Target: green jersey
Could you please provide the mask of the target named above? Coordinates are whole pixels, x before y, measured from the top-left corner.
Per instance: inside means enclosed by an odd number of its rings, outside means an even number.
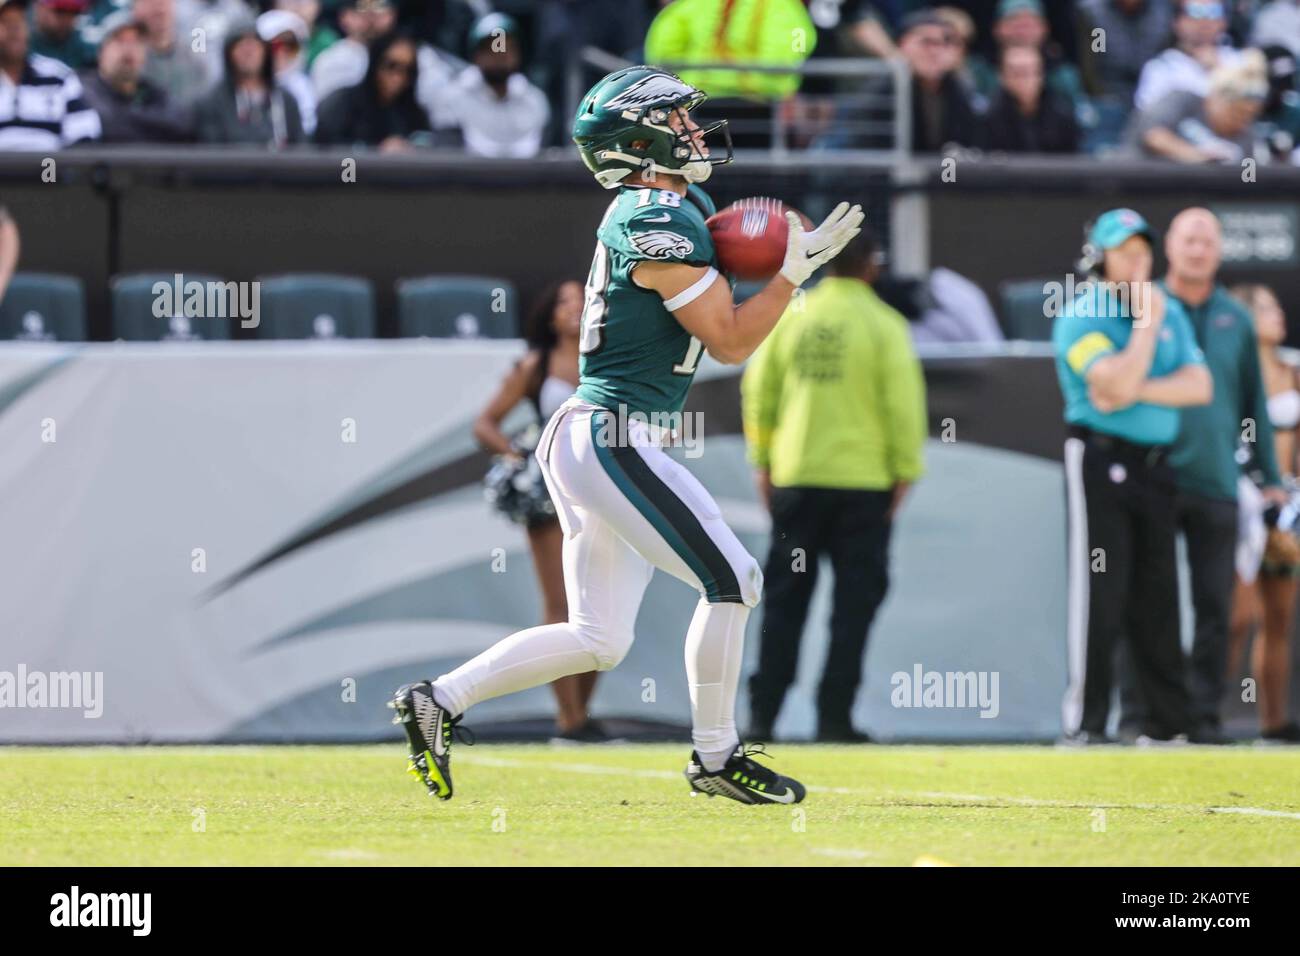
[[[663,261],[717,267],[715,252],[705,219],[716,211],[713,202],[697,185],[691,185],[686,197],[672,190],[624,187],[609,206],[597,231],[597,245],[586,286],[580,349],[580,398],[602,407],[650,416],[679,413],[703,352],[702,344],[678,323],[657,292],[635,285],[630,273],[642,261]]]

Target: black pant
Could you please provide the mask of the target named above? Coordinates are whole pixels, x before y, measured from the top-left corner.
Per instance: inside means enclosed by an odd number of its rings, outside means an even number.
[[[1175,486],[1161,450],[1145,448],[1093,433],[1076,431],[1065,446],[1069,537],[1068,571],[1069,597],[1068,643],[1070,682],[1063,708],[1063,724],[1067,733],[1082,731],[1101,736],[1105,732],[1112,692],[1115,654],[1122,640],[1134,660],[1133,675],[1150,705],[1147,732],[1163,738],[1187,731],[1188,705],[1179,637],[1175,527]]]
[[[787,690],[795,678],[802,634],[822,553],[830,558],[834,579],[829,651],[818,693],[819,730],[846,730],[860,678],[869,628],[888,588],[888,548],[891,526],[888,514],[892,498],[891,492],[807,487],[774,488],[771,499],[773,523],[771,545],[764,573],[764,599],[758,670],[750,679],[751,719],[754,725],[770,729],[777,717]]]
[[[1195,617],[1192,649],[1187,674],[1190,697],[1192,729],[1218,731],[1220,724],[1220,705],[1224,691],[1234,585],[1235,557],[1238,529],[1238,506],[1236,502],[1210,498],[1187,492],[1179,492],[1176,504],[1176,523],[1185,538],[1193,608]],[[1131,661],[1121,658],[1121,725],[1130,732],[1138,732],[1147,720],[1148,706],[1139,683],[1133,679]]]

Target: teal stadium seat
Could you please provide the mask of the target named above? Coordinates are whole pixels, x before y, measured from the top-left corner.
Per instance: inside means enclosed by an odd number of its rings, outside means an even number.
[[[376,334],[376,310],[373,286],[367,279],[334,274],[295,273],[260,278],[261,319],[255,334],[262,339],[355,339],[374,338]]]
[[[520,334],[516,291],[513,283],[504,279],[488,277],[449,275],[402,279],[395,284],[398,306],[398,335],[404,337],[516,339]]]
[[[231,338],[233,329],[240,320],[237,301],[231,304],[227,295],[217,296],[209,292],[224,281],[218,277],[199,273],[180,273],[179,292],[176,273],[140,272],[118,275],[110,281],[110,290],[113,337],[129,341],[171,341],[226,340]],[[203,305],[197,309],[190,293],[195,282],[203,284]],[[166,291],[158,287],[160,283],[166,286]]]
[[[83,341],[88,337],[84,288],[81,279],[68,275],[33,272],[17,272],[12,277],[0,306],[0,339],[34,341]]]
[[[1000,284],[999,291],[1004,331],[1009,339],[1032,341],[1050,341],[1056,308],[1044,288],[1053,283],[1060,285],[1060,278],[1050,278],[1009,281]]]

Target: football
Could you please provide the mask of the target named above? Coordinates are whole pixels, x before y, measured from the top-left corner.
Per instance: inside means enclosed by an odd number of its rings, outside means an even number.
[[[790,208],[779,200],[765,197],[754,197],[740,200],[709,218],[707,222],[721,268],[736,279],[747,281],[771,279],[780,269],[786,252],[788,228],[784,213]],[[807,230],[814,227],[807,217],[795,210]]]

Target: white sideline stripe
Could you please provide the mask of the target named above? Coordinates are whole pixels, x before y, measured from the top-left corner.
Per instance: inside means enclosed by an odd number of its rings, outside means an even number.
[[[1259,816],[1294,819],[1300,819],[1300,812],[1281,811],[1250,807],[1211,807],[1208,812]]]
[[[1082,468],[1086,444],[1080,439],[1071,436],[1065,443],[1064,454],[1067,494],[1067,648],[1068,687],[1062,702],[1062,722],[1065,733],[1076,733],[1081,726],[1086,671],[1089,600],[1089,550],[1087,510]]]

